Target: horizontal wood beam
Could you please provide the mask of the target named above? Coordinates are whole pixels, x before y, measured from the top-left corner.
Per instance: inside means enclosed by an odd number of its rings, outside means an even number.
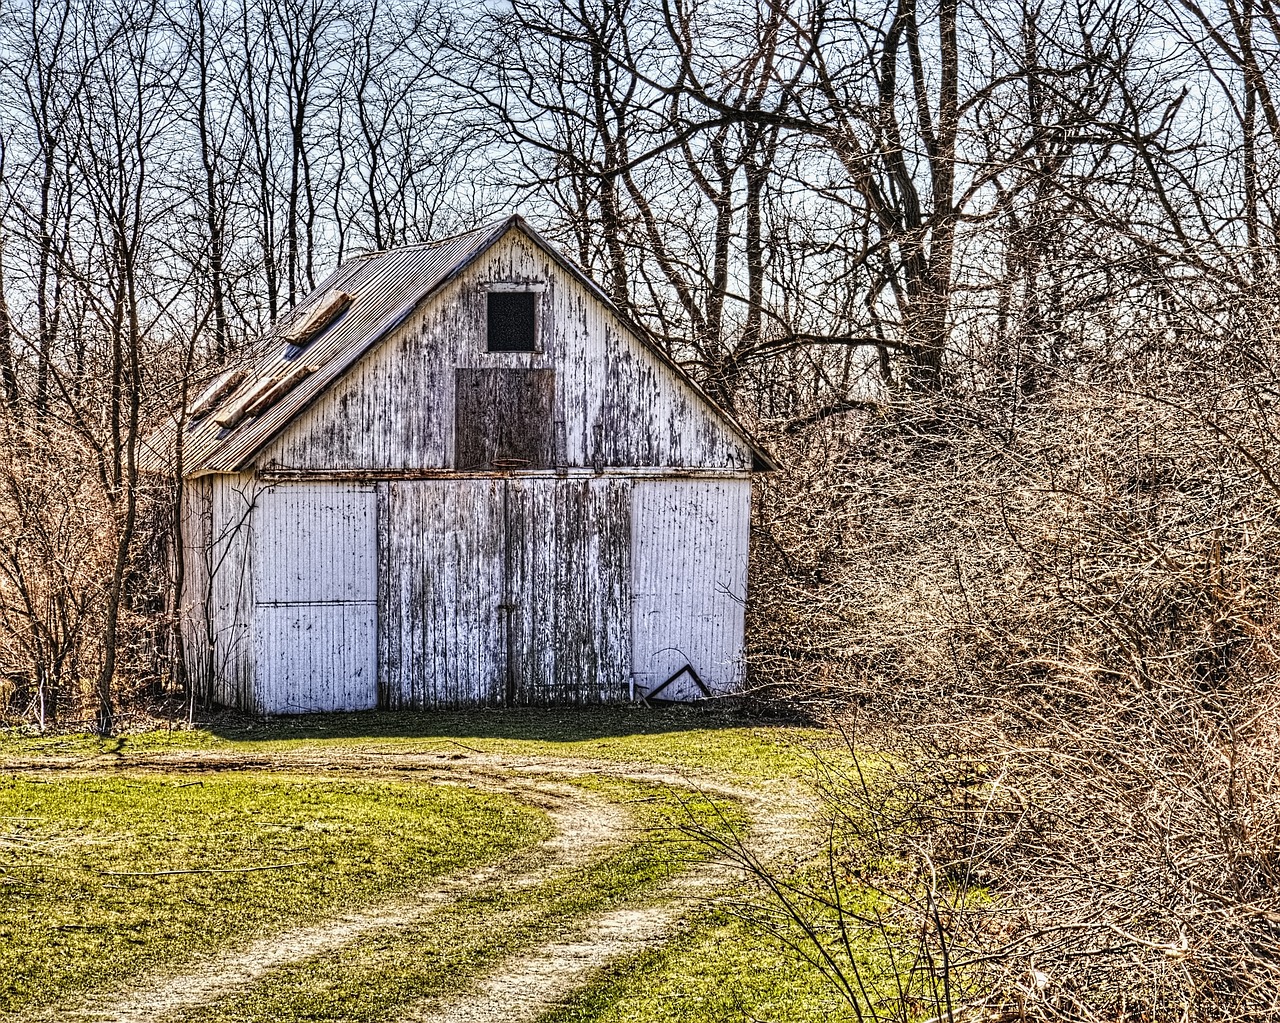
[[[668,467],[606,467],[598,470],[590,468],[459,470],[444,468],[398,469],[355,469],[351,470],[287,468],[277,466],[259,470],[256,475],[264,483],[306,480],[313,481],[369,482],[388,480],[425,480],[494,478],[591,479],[618,478],[651,480],[656,479],[751,479],[751,470],[739,469]]]

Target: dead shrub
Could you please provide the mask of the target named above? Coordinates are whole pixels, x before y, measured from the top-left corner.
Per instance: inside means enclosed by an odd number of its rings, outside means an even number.
[[[774,482],[767,503],[811,510],[799,526],[778,516],[757,558],[758,628],[779,620],[775,651],[754,665],[760,683],[847,707],[844,715],[878,752],[869,778],[831,779],[828,802],[834,837],[827,879],[792,895],[791,938],[816,950],[847,992],[856,992],[872,946],[924,979],[889,1010],[862,997],[863,1011],[905,1019],[918,1012],[952,1018],[1263,1020],[1280,1017],[1280,718],[1276,641],[1280,578],[1280,497],[1271,468],[1280,465],[1266,380],[1224,385],[1193,381],[1158,389],[1064,385],[1021,408],[1013,429],[995,404],[899,405],[850,427],[844,459]],[[843,877],[879,893],[876,912],[840,916],[857,940],[824,923]],[[833,494],[811,501],[803,489],[816,483]]]

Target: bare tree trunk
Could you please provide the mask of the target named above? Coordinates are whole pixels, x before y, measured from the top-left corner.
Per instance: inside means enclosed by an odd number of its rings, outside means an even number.
[[[215,363],[225,363],[230,350],[229,321],[226,305],[225,282],[225,240],[224,231],[225,215],[218,181],[219,161],[226,157],[216,149],[210,119],[209,105],[212,86],[209,41],[209,17],[205,0],[195,0],[193,11],[196,35],[195,43],[198,78],[196,85],[197,123],[200,142],[201,163],[204,174],[204,217],[209,247],[208,269],[213,315],[213,350]]]
[[[13,341],[13,327],[9,307],[5,279],[4,256],[4,240],[0,237],[0,385],[3,389],[4,401],[10,410],[17,410],[19,398],[19,392]]]

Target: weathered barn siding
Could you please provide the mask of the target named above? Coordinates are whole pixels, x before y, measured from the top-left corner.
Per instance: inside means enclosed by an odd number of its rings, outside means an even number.
[[[213,532],[213,477],[208,476],[184,481],[180,522],[183,557],[183,584],[179,599],[179,617],[189,682],[199,694],[209,692],[214,676],[210,638],[212,567],[211,539]]]
[[[711,694],[732,692],[741,686],[750,514],[750,480],[701,481],[663,480],[636,482],[633,492],[632,513],[633,601],[632,605],[633,675],[639,693],[651,693],[687,665],[692,667]],[[706,695],[688,675],[670,683],[659,695],[665,699],[688,699]]]
[[[384,341],[369,352],[256,457],[258,466],[310,470],[387,470],[455,467],[455,372],[459,370],[553,371],[552,463],[568,467],[701,467],[749,470],[753,462],[750,446],[715,410],[655,355],[636,342],[614,313],[519,231],[511,231]],[[485,350],[486,284],[497,282],[539,282],[541,352],[533,353],[490,353]]]
[[[378,537],[375,487],[319,482],[280,484],[263,489],[257,496],[253,525],[254,650],[257,676],[255,686],[257,709],[271,714],[374,709],[378,703],[376,643]]]
[[[344,318],[307,348],[269,353],[244,387],[270,382],[308,360],[303,384],[242,424],[225,429],[209,414],[192,425],[199,452],[184,517],[188,659],[193,679],[219,703],[265,712],[608,702],[653,693],[670,700],[734,691],[741,683],[751,472],[770,463],[745,433],[630,328],[602,294],[565,265],[517,220],[506,229],[355,260],[325,285],[355,296]],[[529,290],[536,296],[538,352],[487,352],[486,307],[488,290]]]
[[[252,533],[254,504],[260,485],[251,473],[217,475],[212,478],[211,511],[211,535],[208,549],[211,578],[210,601],[213,645],[209,655],[213,668],[213,698],[218,703],[250,709],[254,708],[254,687],[255,665],[253,635],[254,618]]]

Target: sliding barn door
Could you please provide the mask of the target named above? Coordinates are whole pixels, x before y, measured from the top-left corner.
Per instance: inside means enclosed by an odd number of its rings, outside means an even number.
[[[383,559],[383,603],[385,610],[381,656],[382,677],[386,680],[386,704],[391,707],[448,707],[505,703],[505,652],[503,480],[480,478],[468,479],[394,481],[388,484]]]
[[[371,709],[377,706],[376,642],[377,620],[377,502],[374,487],[326,483],[290,484],[271,486],[258,495],[254,513],[254,582],[257,710],[280,714]]]
[[[506,646],[508,702],[514,704],[565,704],[619,702],[628,698],[630,666],[630,481],[614,479],[573,479],[519,478],[508,481],[505,501],[507,642]]]
[[[381,567],[383,615],[380,662],[387,706],[416,708],[601,702],[626,699],[630,675],[629,604],[630,482],[537,478],[395,481],[387,484],[386,527]]]

